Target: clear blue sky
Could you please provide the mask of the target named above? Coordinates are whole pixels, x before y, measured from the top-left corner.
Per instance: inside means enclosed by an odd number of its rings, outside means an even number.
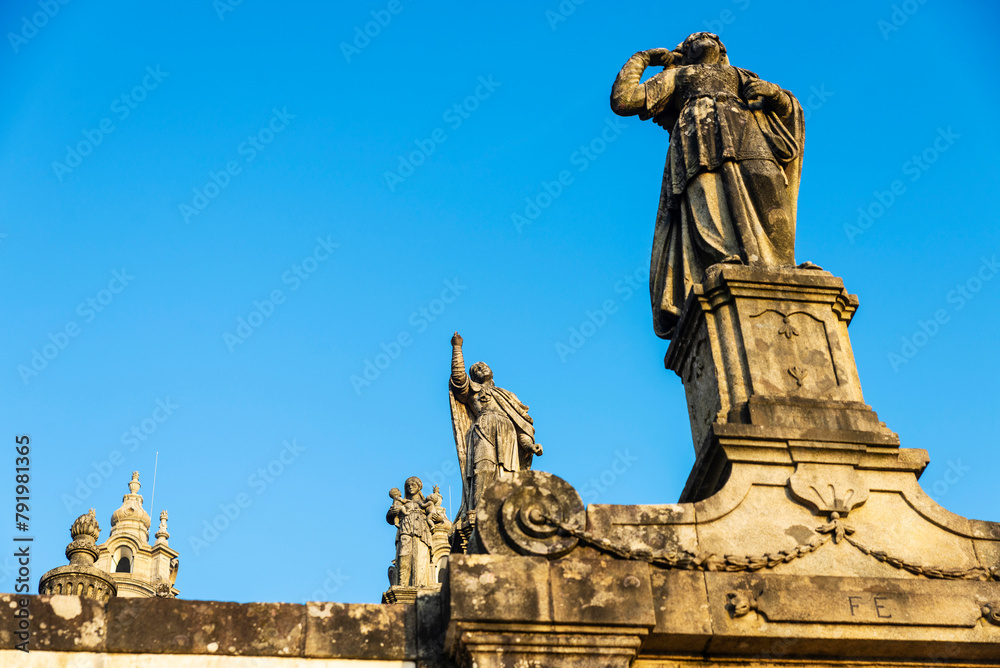
[[[568,479],[592,503],[674,503],[694,460],[681,382],[661,367],[666,344],[652,334],[645,277],[668,134],[632,118],[607,131],[602,153],[582,153],[613,121],[607,94],[620,65],[636,50],[675,45],[691,32],[714,28],[734,62],[796,93],[809,110],[796,254],[839,275],[862,302],[850,331],[867,401],[908,446],[931,451],[924,487],[957,514],[1000,521],[998,446],[1000,277],[976,283],[983,261],[999,256],[997,4],[911,0],[893,17],[893,2],[780,3],[757,0],[623,4],[588,0],[563,17],[557,1],[479,5],[398,1],[348,3],[181,2],[164,9],[139,3],[70,1],[47,19],[36,2],[11,0],[0,9],[0,68],[7,102],[0,110],[0,246],[3,434],[10,444],[0,474],[13,478],[15,434],[32,437],[33,590],[44,570],[63,564],[69,524],[94,506],[105,537],[132,470],[139,469],[149,512],[170,511],[171,544],[182,553],[178,586],[185,598],[249,601],[378,601],[393,552],[394,529],[384,522],[389,490],[411,475],[440,479],[450,512],[460,495],[446,394],[452,331],[464,334],[468,361],[487,360],[500,383],[530,405],[545,453],[536,466]],[[572,354],[557,347],[609,299],[615,311]],[[192,542],[242,493],[251,501],[212,542]],[[610,471],[620,451],[629,467],[601,491],[588,482]],[[37,375],[26,374],[35,352],[61,344]],[[529,225],[515,225],[511,214],[526,215],[527,199],[543,204]],[[565,169],[572,179],[553,199],[542,195]],[[13,493],[7,484],[7,518],[0,539],[12,533]],[[932,336],[921,336],[920,324],[944,313]],[[878,214],[855,231],[860,207]],[[150,507],[155,452],[159,458],[154,508]],[[366,360],[382,365],[363,386]],[[4,571],[0,590],[13,591],[12,574]],[[962,476],[948,484],[949,462]]]

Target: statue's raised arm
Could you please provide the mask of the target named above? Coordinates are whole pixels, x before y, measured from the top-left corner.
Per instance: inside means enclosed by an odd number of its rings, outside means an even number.
[[[610,93],[612,111],[623,116],[638,115],[641,120],[651,120],[671,132],[651,255],[650,286],[655,334],[670,339],[692,284],[702,282],[706,268],[720,262],[777,267],[794,265],[796,206],[804,139],[803,112],[793,94],[747,70],[731,66],[725,48],[716,34],[703,32],[692,34],[674,50],[656,49],[636,53],[623,66]],[[641,83],[643,72],[653,65],[666,69]]]
[[[651,116],[647,103],[648,98],[655,102],[669,96],[672,91],[672,73],[667,73],[680,59],[680,55],[662,47],[650,50],[637,52],[623,66],[613,86],[611,96],[611,105],[614,112],[622,116],[639,115],[643,121]],[[646,83],[642,83],[641,78],[647,68],[658,66],[665,67],[664,71],[653,77]]]
[[[465,369],[462,349],[463,339],[459,333],[455,332],[451,340],[452,348],[452,365],[450,383],[452,393],[463,403],[468,399],[470,386],[470,379]]]

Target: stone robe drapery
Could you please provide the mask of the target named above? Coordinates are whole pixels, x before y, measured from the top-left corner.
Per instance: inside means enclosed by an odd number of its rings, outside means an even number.
[[[519,470],[518,446],[517,435],[512,421],[500,411],[492,410],[480,413],[468,435],[468,451],[465,475],[470,491],[469,508],[476,508],[484,490],[497,479],[503,480],[508,479]]]
[[[496,479],[530,468],[532,453],[521,445],[522,437],[532,444],[534,437],[533,419],[528,415],[528,409],[512,392],[496,386],[491,380],[482,384],[474,382],[464,371],[459,378],[451,377],[449,384],[449,394],[456,445],[464,479],[463,500],[458,516],[476,508],[485,488]],[[495,410],[479,411],[479,398],[484,392],[491,397]]]
[[[638,114],[642,120],[651,119],[671,132],[654,235],[650,275],[650,289],[656,335],[670,339],[692,284],[702,281],[706,267],[738,256],[744,263],[772,266],[794,265],[795,216],[805,131],[800,104],[785,90],[792,107],[783,117],[770,110],[750,110],[744,91],[747,84],[759,78],[751,72],[724,64],[687,66],[667,69],[645,82],[646,108]]]

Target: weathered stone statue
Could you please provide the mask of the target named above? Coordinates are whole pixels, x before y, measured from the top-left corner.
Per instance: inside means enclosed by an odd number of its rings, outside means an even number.
[[[521,403],[513,393],[495,385],[491,368],[482,362],[474,363],[466,374],[462,350],[463,338],[456,332],[451,341],[453,349],[450,388],[451,413],[458,457],[463,475],[463,499],[457,518],[461,519],[476,508],[484,490],[496,480],[507,480],[517,471],[530,469],[533,456],[542,454],[542,447],[535,442],[533,420],[528,414],[528,406]]]
[[[389,571],[390,588],[383,594],[383,603],[415,603],[418,591],[440,589],[441,572],[447,565],[448,555],[451,551],[450,538],[452,524],[442,503],[443,499],[438,486],[425,498],[422,493],[422,480],[411,476],[405,483],[405,498],[398,488],[392,488],[389,493],[392,504],[386,516],[387,523],[397,526],[395,561]]]
[[[426,587],[432,585],[430,565],[433,523],[425,509],[427,502],[421,492],[423,483],[416,477],[410,477],[405,481],[405,498],[396,487],[389,491],[393,501],[385,520],[397,527],[395,571],[391,584],[406,587]]]
[[[435,485],[431,494],[427,495],[426,499],[421,505],[435,529],[439,523],[447,528],[450,528],[451,523],[447,516],[447,512],[442,505],[443,497],[440,492],[440,486]]]
[[[774,267],[794,266],[796,207],[804,139],[803,111],[793,94],[749,71],[729,64],[726,49],[716,34],[701,32],[693,34],[673,50],[659,48],[635,53],[621,69],[611,92],[611,107],[617,115],[638,115],[641,120],[651,120],[671,132],[655,230],[649,275],[655,334],[670,339],[692,284],[702,281],[705,268],[720,262]],[[643,72],[650,67],[665,68],[642,84]]]

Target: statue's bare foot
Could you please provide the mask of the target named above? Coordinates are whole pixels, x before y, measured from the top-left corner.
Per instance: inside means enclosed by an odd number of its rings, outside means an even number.
[[[744,264],[743,259],[738,255],[729,255],[720,260],[719,264]]]
[[[817,270],[822,271],[822,268],[820,266],[808,261],[798,264],[797,268],[800,269]]]

